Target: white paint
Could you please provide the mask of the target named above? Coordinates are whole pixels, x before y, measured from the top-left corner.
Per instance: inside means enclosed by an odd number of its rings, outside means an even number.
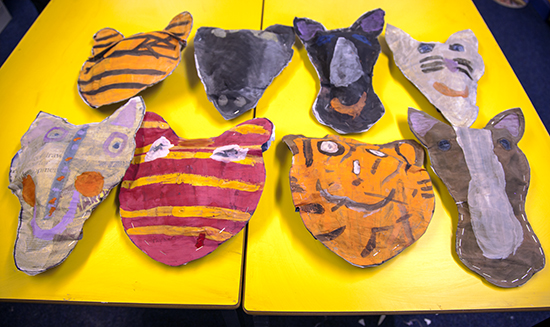
[[[513,213],[513,209],[505,192],[506,182],[503,168],[494,152],[491,131],[483,129],[471,129],[464,127],[455,127],[458,142],[463,150],[471,178],[468,190],[468,200],[471,216],[471,221],[476,240],[484,256],[490,259],[504,259],[515,252],[523,240],[523,229]]]
[[[357,49],[352,42],[342,37],[339,37],[336,43],[334,52],[330,67],[330,80],[333,85],[337,87],[347,87],[364,75],[364,73],[359,58]]]
[[[361,171],[361,169],[360,164],[358,160],[354,160],[353,163],[353,173],[357,175],[359,175]]]
[[[320,146],[321,151],[328,153],[336,153],[338,150],[338,146],[335,142],[331,141],[323,141]]]
[[[247,148],[240,148],[239,145],[233,144],[235,145],[229,145],[216,148],[210,158],[214,160],[227,163],[232,162],[239,161],[245,159],[249,149]]]
[[[154,142],[151,146],[149,151],[147,152],[145,157],[144,162],[149,162],[155,160],[159,158],[165,157],[170,153],[169,149],[173,147],[174,145],[170,143],[170,141],[163,136],[162,136]]]

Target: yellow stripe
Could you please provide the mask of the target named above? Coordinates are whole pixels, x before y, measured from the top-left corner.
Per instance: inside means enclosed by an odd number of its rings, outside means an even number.
[[[245,222],[249,220],[251,216],[249,213],[237,210],[215,207],[203,206],[162,206],[143,210],[128,211],[120,209],[121,218],[155,217],[165,216],[184,217],[200,217],[212,219],[230,220],[237,221],[243,221]]]
[[[256,134],[266,134],[270,132],[263,127],[259,125],[247,124],[244,125],[240,125],[233,127],[235,128],[230,129],[230,131],[235,131],[241,134],[251,134],[249,133]]]
[[[206,238],[211,240],[218,241],[225,241],[232,237],[232,234],[209,226],[200,227],[178,226],[162,225],[157,226],[144,226],[127,229],[127,235],[140,235],[161,234],[171,236],[192,236],[196,237],[203,233],[205,234]]]
[[[196,150],[202,150],[213,151],[211,150],[218,148],[216,147],[203,147],[183,146],[178,146],[176,145],[170,148],[171,151],[178,150],[187,150],[191,149]],[[147,146],[136,148],[135,153],[135,155],[146,153],[150,150],[151,146],[152,145],[147,145]],[[252,145],[244,147],[253,150],[259,150],[261,149],[261,145]]]
[[[141,127],[144,128],[154,128],[165,129],[169,129],[170,127],[167,123],[158,121],[143,121]]]
[[[181,184],[183,183],[195,186],[208,186],[222,188],[229,188],[242,191],[253,192],[259,190],[263,183],[258,184],[254,184],[233,180],[220,179],[216,177],[191,174],[177,173],[144,177],[132,181],[127,180],[122,182],[122,187],[128,189],[132,189],[136,187],[159,183],[162,184]]]
[[[209,159],[212,153],[208,152],[182,152],[170,151],[167,156],[160,158],[156,159],[188,159],[192,158],[203,159]],[[247,156],[244,160],[234,161],[234,163],[254,166],[261,157],[251,156]],[[139,156],[135,156],[132,160],[131,164],[142,164],[145,160],[145,155],[141,155]]]

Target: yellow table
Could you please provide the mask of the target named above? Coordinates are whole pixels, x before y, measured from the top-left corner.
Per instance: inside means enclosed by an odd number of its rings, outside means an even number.
[[[288,178],[292,155],[280,138],[287,134],[302,134],[312,137],[321,137],[334,131],[317,123],[310,110],[319,89],[317,75],[303,46],[298,42],[292,62],[267,90],[257,109],[257,116],[270,118],[276,126],[277,137],[273,147],[265,155],[268,178],[256,215],[250,222],[247,243],[243,306],[247,313],[334,313],[338,314],[365,313],[443,312],[463,310],[512,310],[550,307],[550,268],[546,267],[521,288],[503,289],[491,285],[462,265],[454,251],[454,234],[458,218],[456,207],[442,182],[429,169],[434,185],[437,203],[434,215],[425,235],[398,256],[378,267],[362,269],[350,265],[313,238],[304,226],[298,213],[294,212]],[[519,145],[529,159],[531,167],[531,184],[526,204],[527,216],[548,255],[550,251],[550,203],[546,198],[550,192],[550,180],[546,149],[550,148],[550,138],[518,80],[472,2],[467,0],[453,1],[320,1],[315,4],[308,0],[265,0],[263,27],[276,23],[291,25],[294,17],[308,17],[320,22],[329,29],[347,27],[365,12],[382,6],[386,13],[386,22],[403,29],[418,40],[444,42],[453,32],[471,28],[479,40],[479,51],[485,61],[486,71],[479,83],[478,94],[479,116],[472,127],[481,128],[497,113],[513,107],[522,107],[526,120],[526,132]],[[422,110],[439,119],[445,120],[417,89],[399,72],[382,34],[382,51],[374,70],[374,89],[387,109],[385,116],[368,132],[352,137],[368,143],[385,143],[399,139],[415,139],[407,125],[407,110],[409,106]]]
[[[109,0],[94,1],[53,0],[47,7],[0,70],[0,99],[4,125],[0,130],[0,138],[6,147],[3,152],[0,171],[4,177],[0,182],[0,209],[2,221],[0,232],[0,300],[37,300],[147,305],[210,308],[237,308],[240,303],[244,240],[244,230],[208,256],[181,267],[170,267],[152,260],[134,245],[126,235],[119,219],[116,187],[84,225],[84,236],[65,262],[58,267],[32,278],[15,269],[13,251],[18,221],[19,201],[8,189],[8,175],[11,159],[20,147],[20,139],[40,110],[66,118],[74,125],[101,121],[121,105],[112,105],[100,110],[90,108],[78,97],[76,81],[81,67],[90,54],[93,36],[100,28],[111,27],[128,36],[140,32],[162,30],[179,12],[188,11],[194,16],[194,26],[189,39],[191,44],[183,51],[183,61],[165,81],[141,93],[148,110],[158,113],[166,119],[181,137],[194,138],[215,136],[235,125],[252,117],[252,111],[230,122],[225,121],[209,101],[195,69],[192,40],[199,26],[214,26],[230,29],[260,29],[262,2],[257,0],[220,2],[212,0],[190,1]]]

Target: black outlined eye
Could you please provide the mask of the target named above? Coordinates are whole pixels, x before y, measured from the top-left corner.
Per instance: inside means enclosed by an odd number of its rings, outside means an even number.
[[[508,139],[504,138],[503,138],[499,140],[498,141],[503,148],[508,151],[511,150],[511,143]]]
[[[442,151],[446,151],[450,150],[451,146],[450,142],[447,140],[442,140],[438,142],[438,148]]]
[[[59,127],[53,127],[45,134],[44,138],[44,142],[48,143],[51,142],[56,142],[60,141],[64,139],[68,132],[66,129]]]
[[[103,146],[104,153],[112,157],[115,157],[121,154],[126,146],[128,138],[128,135],[118,132],[113,132],[107,139],[104,143]]]
[[[454,51],[460,52],[464,52],[464,46],[460,44],[456,43],[455,44],[451,44],[449,47],[449,50]]]
[[[214,160],[228,163],[243,160],[245,159],[249,149],[247,148],[242,148],[238,145],[234,144],[233,145],[229,145],[216,148],[210,158]]]
[[[317,146],[320,153],[330,156],[337,156],[342,155],[345,151],[344,147],[341,145],[333,141],[322,141],[317,143]]]
[[[371,149],[367,149],[365,150],[372,154],[378,157],[387,157],[387,154],[384,153],[380,151]]]
[[[422,54],[428,53],[432,51],[435,46],[435,44],[433,44],[421,43],[418,47],[418,51]]]
[[[370,45],[372,45],[370,41],[363,35],[353,34],[352,37],[362,42],[363,43]]]

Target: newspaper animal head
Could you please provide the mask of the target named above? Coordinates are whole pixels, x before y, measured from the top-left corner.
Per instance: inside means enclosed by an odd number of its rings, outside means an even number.
[[[388,24],[385,37],[388,44],[393,53],[395,62],[402,72],[428,99],[453,126],[469,127],[476,120],[479,108],[476,106],[477,84],[484,72],[484,65],[482,57],[478,54],[478,40],[471,30],[460,31],[453,34],[444,43],[434,42],[422,42],[414,40],[411,36],[398,28]]]
[[[15,261],[18,268],[30,275],[35,275],[59,264],[67,257],[81,237],[83,224],[95,208],[121,180],[133,156],[135,145],[134,136],[140,125],[146,109],[141,98],[136,97],[100,123],[80,125],[72,125],[62,118],[43,112],[39,114],[21,140],[21,148],[13,158],[10,173],[10,189],[20,199],[21,207],[17,240],[15,246]]]
[[[378,38],[383,29],[385,12],[379,8],[362,15],[357,21],[347,28],[328,30],[320,23],[307,18],[294,18],[294,27],[297,35],[305,46],[309,57],[318,73],[321,85],[321,89],[313,106],[313,113],[319,122],[332,128],[339,133],[357,133],[366,131],[383,116],[385,109],[373,89],[372,84],[373,67],[381,50]]]
[[[292,48],[295,38],[292,27],[280,25],[272,25],[262,31],[252,30],[224,30],[219,28],[205,27],[199,28],[194,40],[195,56],[198,73],[204,85],[208,98],[226,120],[232,119],[255,107],[266,89],[272,81],[289,63],[293,54]]]
[[[456,240],[456,250],[459,257],[466,266],[486,279],[491,283],[503,287],[513,287],[523,285],[535,273],[544,267],[544,256],[542,248],[526,217],[525,208],[525,200],[530,179],[530,171],[528,161],[517,145],[524,132],[524,118],[520,109],[511,109],[498,114],[482,129],[474,129],[466,127],[452,127],[422,112],[410,108],[409,113],[409,125],[414,134],[428,150],[433,169],[445,184],[457,205],[459,216]]]

